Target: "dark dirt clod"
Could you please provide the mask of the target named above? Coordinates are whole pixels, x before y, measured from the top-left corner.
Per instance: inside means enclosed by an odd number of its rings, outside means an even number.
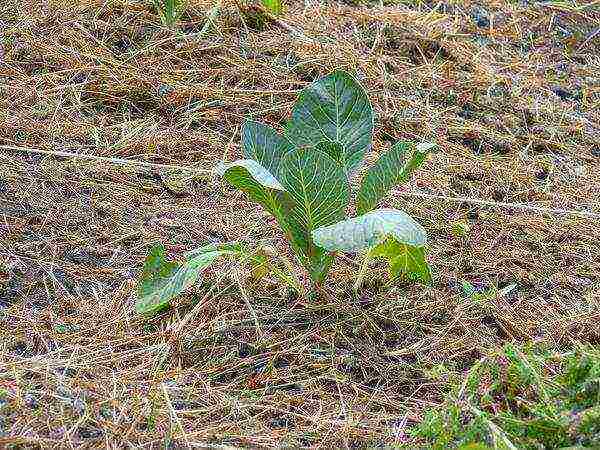
[[[560,87],[554,87],[550,90],[557,96],[562,100],[565,101],[570,100],[574,98],[574,94]]]
[[[80,438],[85,439],[97,439],[101,438],[104,434],[102,430],[96,428],[88,427],[80,427],[78,430],[78,434]]]
[[[545,169],[540,169],[542,170],[538,170],[535,175],[536,179],[542,181],[547,179],[549,174],[547,170]]]
[[[481,8],[477,8],[472,12],[472,17],[477,26],[481,28],[489,28],[490,24],[489,14],[485,9]]]

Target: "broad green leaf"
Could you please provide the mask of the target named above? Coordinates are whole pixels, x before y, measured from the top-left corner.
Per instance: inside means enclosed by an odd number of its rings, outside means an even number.
[[[376,207],[380,200],[388,193],[390,189],[399,184],[407,181],[415,170],[422,165],[428,154],[435,144],[424,143],[416,145],[405,142],[398,142],[373,165],[368,171],[363,181],[358,194],[357,205],[357,214],[362,215]],[[412,156],[407,160],[407,153],[413,148]]]
[[[281,158],[289,151],[293,149],[291,143],[285,138],[277,133],[273,128],[258,122],[248,120],[244,124],[242,130],[242,145],[244,154],[247,159],[255,160],[271,174],[278,179]]]
[[[425,245],[426,241],[426,233],[422,226],[403,211],[392,209],[378,209],[358,217],[346,220],[332,225],[319,228],[312,233],[315,244],[329,251],[357,252],[369,249],[383,242],[390,236],[399,242],[418,247]]]
[[[224,244],[209,244],[186,254],[184,261],[180,263],[166,260],[164,247],[159,244],[152,248],[145,262],[141,279],[137,288],[136,312],[144,314],[153,314],[167,307],[172,299],[197,281],[201,272],[206,268],[218,257],[242,252],[240,245],[232,243]]]
[[[293,202],[286,211],[286,218],[293,243],[296,249],[303,254],[302,261],[315,281],[320,281],[328,271],[333,259],[324,250],[313,245],[311,233],[317,228],[333,224],[344,218],[345,210],[350,198],[350,191],[347,178],[342,168],[330,157],[324,153],[314,148],[307,147],[287,154],[283,160],[281,181]]]
[[[337,142],[325,141],[320,141],[316,146],[317,149],[331,157],[336,162],[343,165],[344,163],[343,158],[344,160],[344,150],[342,146]]]
[[[383,242],[374,247],[369,253],[369,258],[380,257],[388,259],[391,278],[395,278],[404,275],[409,279],[427,284],[431,284],[432,280],[430,268],[425,259],[425,249],[423,246],[417,247],[401,242],[390,236]]]
[[[362,161],[366,152],[370,149],[373,135],[373,113],[369,99],[361,85],[354,78],[344,71],[338,70],[318,80],[301,92],[292,112],[292,117],[285,130],[285,136],[297,147],[312,146],[324,140],[340,144],[344,150],[343,163],[347,172],[354,170]]]
[[[239,160],[228,164],[221,164],[217,166],[216,172],[224,178],[231,184],[249,195],[250,199],[259,203],[268,211],[275,216],[278,220],[282,218],[282,203],[287,195],[283,186],[275,177],[262,166],[254,160]]]
[[[265,8],[270,12],[276,15],[282,14],[283,10],[283,6],[281,0],[261,0],[262,3]]]

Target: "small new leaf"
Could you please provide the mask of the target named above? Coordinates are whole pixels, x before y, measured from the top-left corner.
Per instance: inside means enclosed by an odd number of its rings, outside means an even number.
[[[392,237],[388,237],[385,241],[373,248],[369,253],[369,258],[381,257],[388,260],[390,273],[391,278],[396,278],[402,275],[406,276],[408,279],[430,285],[432,281],[430,268],[425,259],[425,248],[422,246],[419,247],[400,242]]]
[[[381,200],[393,187],[409,180],[413,172],[422,165],[431,149],[436,146],[434,144],[424,143],[416,145],[405,142],[398,142],[373,165],[368,171],[363,181],[358,194],[357,205],[357,214],[362,215],[376,207]],[[406,160],[407,154],[412,147],[414,149],[410,158]]]
[[[187,254],[184,261],[179,263],[166,260],[164,247],[159,244],[152,248],[145,262],[141,279],[137,288],[136,312],[143,314],[151,315],[169,306],[170,300],[192,285],[196,283],[202,271],[212,264],[217,257],[243,252],[239,244],[229,243],[225,244],[209,244]]]
[[[262,3],[265,8],[270,12],[275,15],[280,15],[283,11],[283,5],[281,0],[261,0]]]

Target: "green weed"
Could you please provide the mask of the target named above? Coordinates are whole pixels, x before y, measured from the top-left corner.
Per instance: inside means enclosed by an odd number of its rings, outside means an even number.
[[[538,349],[522,349],[508,344],[503,350],[475,365],[466,377],[463,384],[455,386],[446,403],[426,412],[423,422],[413,429],[413,435],[435,449],[454,448],[473,443],[483,443],[493,448],[538,449],[542,448],[553,449],[577,446],[584,448],[597,448],[600,444],[600,353],[597,348],[581,347],[567,354],[555,354]]]
[[[169,28],[173,28],[178,21],[185,10],[187,0],[153,0],[154,5],[160,17],[162,24]]]

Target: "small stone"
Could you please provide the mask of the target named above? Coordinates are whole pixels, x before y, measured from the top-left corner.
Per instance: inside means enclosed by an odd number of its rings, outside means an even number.
[[[239,346],[238,351],[238,356],[241,358],[245,358],[250,356],[254,353],[252,347],[247,344],[244,343]]]
[[[271,427],[274,428],[286,428],[288,425],[288,421],[287,419],[282,417],[277,417],[279,418],[274,418],[271,422]]]
[[[573,94],[570,92],[560,87],[553,87],[551,89],[554,94],[558,96],[561,100],[565,101],[569,100],[573,98]]]
[[[478,211],[474,210],[471,210],[467,212],[467,215],[466,215],[469,220],[474,221],[478,219],[479,218],[479,214]]]
[[[163,97],[169,94],[174,91],[174,88],[172,86],[164,84],[161,84],[158,88],[158,95],[162,97]]]
[[[86,407],[85,403],[81,400],[77,399],[72,402],[73,411],[74,410],[77,414],[82,415],[85,413]]]
[[[568,29],[561,26],[557,26],[557,28],[556,33],[559,38],[564,39],[570,39],[574,36],[573,32]]]
[[[600,157],[600,146],[596,146],[592,148],[591,151],[592,156],[599,157]]]
[[[103,433],[101,430],[89,427],[79,427],[78,432],[79,436],[83,439],[97,439],[101,437],[102,437]]]
[[[481,8],[478,8],[473,11],[472,16],[473,19],[478,27],[483,28],[487,28],[490,26],[490,22],[489,15],[487,11]]]
[[[493,191],[492,197],[495,201],[500,202],[504,200],[505,198],[505,194],[502,190],[498,189],[497,189]]]
[[[29,393],[24,396],[24,405],[31,409],[35,409],[39,407],[39,405],[38,401],[34,395],[30,393]]]

